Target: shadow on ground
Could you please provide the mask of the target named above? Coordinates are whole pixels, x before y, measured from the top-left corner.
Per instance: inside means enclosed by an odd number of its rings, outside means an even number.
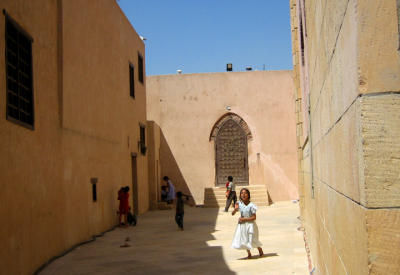
[[[45,268],[40,274],[201,274],[234,274],[225,262],[221,246],[208,246],[207,242],[214,239],[215,225],[219,209],[204,209],[185,206],[185,231],[180,231],[174,222],[174,210],[153,211],[140,215],[137,227],[118,228],[93,242],[79,247],[65,256],[58,259]],[[127,243],[130,247],[120,247]],[[124,241],[129,238],[128,242]]]
[[[268,253],[266,254],[261,255],[263,256],[255,255],[254,254],[251,258],[245,257],[237,259],[239,260],[254,260],[258,259],[271,257],[278,256],[280,256],[276,253]]]

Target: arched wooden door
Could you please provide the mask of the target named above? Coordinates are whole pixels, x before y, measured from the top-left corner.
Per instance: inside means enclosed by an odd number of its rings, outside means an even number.
[[[220,127],[215,139],[216,161],[216,186],[225,186],[228,176],[233,176],[235,184],[248,185],[249,180],[248,167],[248,156],[247,137],[245,132],[239,124],[234,119],[228,119]]]

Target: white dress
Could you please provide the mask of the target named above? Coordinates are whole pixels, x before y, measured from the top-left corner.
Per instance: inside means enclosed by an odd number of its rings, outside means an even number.
[[[245,249],[250,250],[254,248],[261,247],[262,245],[258,238],[258,228],[256,223],[254,219],[254,221],[239,223],[238,224],[235,231],[232,243],[232,248],[239,249]],[[255,214],[257,210],[257,206],[251,202],[247,205],[240,201],[239,202],[239,210],[242,217],[248,218]]]

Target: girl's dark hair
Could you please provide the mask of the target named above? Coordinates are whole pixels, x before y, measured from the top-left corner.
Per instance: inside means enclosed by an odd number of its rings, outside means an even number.
[[[127,187],[124,187],[124,192],[129,192],[130,189],[129,186],[125,186]]]
[[[182,192],[178,191],[176,194],[178,198],[181,198],[182,196]]]
[[[228,176],[228,180],[231,181],[233,181],[233,177],[232,176]]]
[[[241,199],[241,194],[244,189],[248,194],[249,198],[249,202],[250,200],[251,195],[250,197],[250,191],[246,188],[242,188],[240,191],[239,196],[240,201]]]
[[[163,179],[164,180],[168,181],[169,179],[169,177],[168,176],[164,176]]]

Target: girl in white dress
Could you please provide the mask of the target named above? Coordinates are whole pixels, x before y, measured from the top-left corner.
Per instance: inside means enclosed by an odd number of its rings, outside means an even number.
[[[250,201],[250,191],[246,188],[242,188],[240,192],[240,201],[235,203],[235,208],[231,215],[235,215],[236,211],[240,211],[241,215],[238,222],[232,243],[232,247],[236,249],[246,249],[248,254],[248,260],[252,257],[250,250],[254,248],[258,249],[261,258],[263,254],[262,245],[258,238],[258,229],[257,225],[255,221],[256,217],[257,206]]]

